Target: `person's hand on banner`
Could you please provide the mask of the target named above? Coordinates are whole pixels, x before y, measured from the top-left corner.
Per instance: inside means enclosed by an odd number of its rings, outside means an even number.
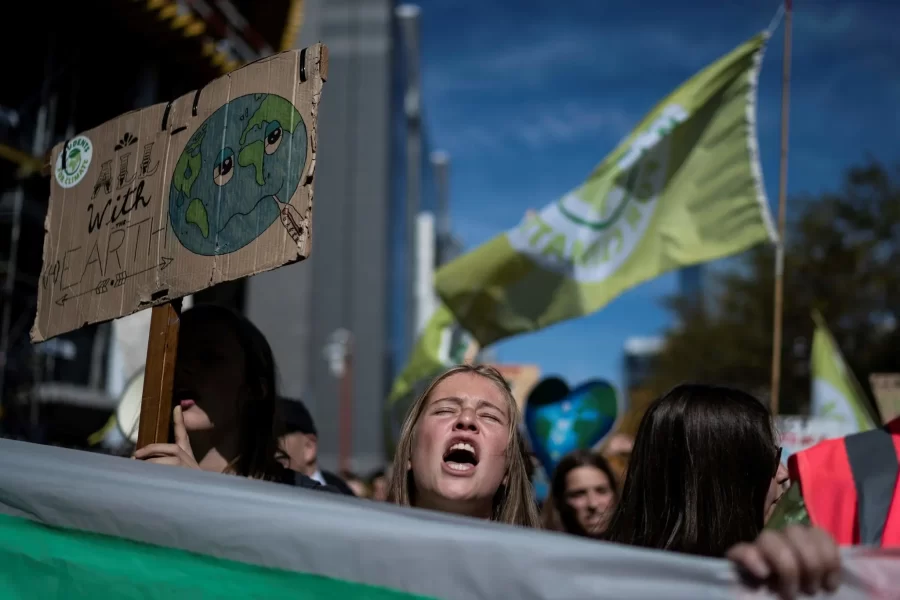
[[[728,551],[727,558],[752,577],[763,582],[784,599],[795,599],[801,591],[805,594],[814,595],[823,590],[833,593],[840,585],[841,561],[838,546],[826,532],[817,528],[792,525],[781,531],[764,531],[754,542],[738,544]]]
[[[173,420],[175,444],[150,444],[136,451],[134,455],[134,459],[143,460],[153,463],[197,469],[201,469],[194,456],[188,434],[184,425],[184,421],[181,406],[176,406],[173,412]]]

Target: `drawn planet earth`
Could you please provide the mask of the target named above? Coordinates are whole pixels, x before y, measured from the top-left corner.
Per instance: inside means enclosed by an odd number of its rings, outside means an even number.
[[[609,434],[614,426],[621,410],[616,390],[610,383],[600,380],[590,380],[570,390],[564,382],[554,377],[541,382],[532,392],[526,405],[525,422],[533,450],[548,475],[552,475],[560,459],[568,453],[578,449],[587,450],[593,448]]]
[[[234,252],[252,242],[278,219],[282,205],[289,202],[297,188],[305,166],[307,150],[307,130],[300,114],[289,100],[275,94],[251,94],[235,98],[218,109],[204,121],[187,143],[173,170],[169,199],[170,222],[175,234],[183,246],[196,254],[210,256]]]

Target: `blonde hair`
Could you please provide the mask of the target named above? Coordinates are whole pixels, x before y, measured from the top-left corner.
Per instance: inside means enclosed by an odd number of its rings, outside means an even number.
[[[565,530],[562,524],[560,516],[553,499],[552,494],[548,494],[541,511],[540,515],[543,529],[551,531],[564,532]]]
[[[503,392],[509,413],[509,440],[506,452],[507,465],[505,483],[500,486],[495,495],[491,520],[507,524],[536,528],[540,528],[540,520],[534,500],[533,490],[527,474],[526,461],[530,459],[525,453],[518,425],[519,419],[519,409],[508,383],[497,370],[490,366],[463,364],[450,369],[435,378],[422,395],[418,397],[409,410],[403,424],[393,463],[393,468],[388,494],[388,502],[403,506],[413,506],[414,486],[409,468],[416,427],[434,388],[442,381],[454,375],[463,373],[481,376],[491,381]]]

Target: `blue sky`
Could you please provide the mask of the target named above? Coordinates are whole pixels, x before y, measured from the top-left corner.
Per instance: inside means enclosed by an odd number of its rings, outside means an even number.
[[[655,103],[689,77],[768,25],[779,3],[767,0],[670,2],[666,1],[610,2],[602,0],[421,0],[424,90],[427,124],[433,144],[451,153],[452,227],[470,249],[517,224],[527,208],[541,208],[578,184]],[[872,156],[885,161],[900,161],[900,34],[900,2],[875,1],[795,1],[790,146],[789,194],[815,193],[838,187],[844,167]],[[596,314],[499,343],[495,348],[501,362],[539,364],[546,374],[562,374],[571,385],[596,376],[621,384],[623,345],[627,337],[661,334],[672,321],[660,300],[677,289],[677,275],[670,274],[628,292]],[[777,197],[783,27],[778,29],[766,52],[760,82],[758,127],[765,183],[774,215]]]

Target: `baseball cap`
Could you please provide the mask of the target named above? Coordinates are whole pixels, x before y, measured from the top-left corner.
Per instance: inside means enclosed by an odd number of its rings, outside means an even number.
[[[278,401],[284,420],[286,433],[293,433],[297,432],[309,435],[317,435],[317,431],[312,416],[302,401],[298,399],[279,397]]]

